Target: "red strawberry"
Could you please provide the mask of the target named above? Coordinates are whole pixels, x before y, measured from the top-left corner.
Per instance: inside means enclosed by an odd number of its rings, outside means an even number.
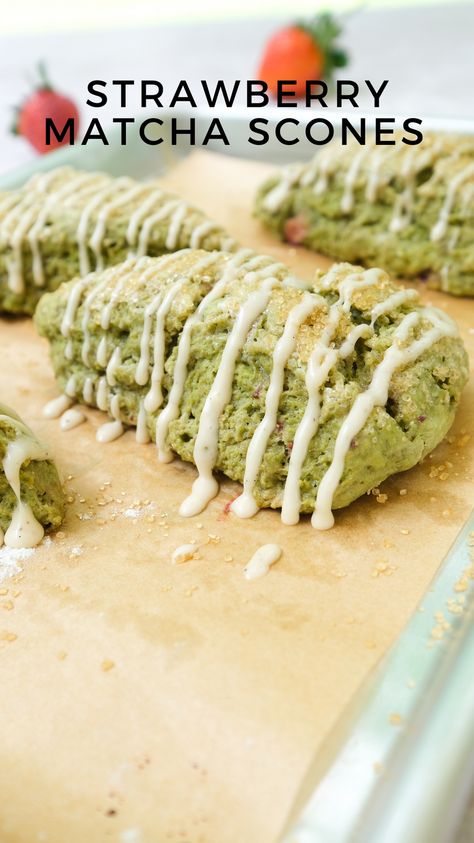
[[[344,67],[347,63],[347,54],[334,44],[342,29],[329,14],[323,13],[310,22],[302,22],[279,30],[269,40],[265,48],[258,72],[258,78],[267,82],[270,92],[276,95],[278,80],[296,80],[295,92],[297,96],[304,95],[306,80],[330,80],[335,67]]]
[[[50,144],[46,145],[45,123],[47,117],[51,117],[59,132],[63,129],[65,123],[68,118],[74,118],[74,139],[77,135],[79,124],[79,114],[75,103],[69,98],[55,91],[47,78],[44,65],[39,63],[39,84],[17,110],[17,117],[13,128],[13,132],[27,139],[34,148],[42,154],[46,153],[68,142],[68,136],[59,142],[51,132]]]

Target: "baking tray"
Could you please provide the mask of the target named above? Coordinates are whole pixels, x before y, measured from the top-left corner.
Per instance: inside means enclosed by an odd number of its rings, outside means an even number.
[[[415,613],[394,646],[365,683],[315,759],[293,809],[282,839],[286,843],[415,843],[444,843],[451,839],[462,813],[474,776],[474,686],[471,679],[474,660],[473,590],[468,576],[463,612],[449,616],[450,630],[437,638],[432,619],[456,596],[457,585],[470,565],[474,531],[474,516],[468,520]],[[166,172],[191,151],[186,142],[172,148],[167,143],[148,147],[132,137],[126,147],[119,144],[116,130],[109,133],[110,145],[104,148],[95,143],[61,149],[1,178],[0,190],[19,185],[36,172],[67,164],[87,169],[103,169],[115,175],[126,174],[139,178]],[[229,147],[211,143],[208,148],[245,158],[257,158],[277,164],[314,154],[314,147],[284,147],[272,142],[261,148],[247,144],[247,125],[252,113],[234,110],[220,115],[232,141]],[[425,127],[446,131],[474,132],[474,121],[424,120]],[[196,116],[197,132],[208,123],[210,112],[163,111],[159,115],[165,122],[171,117]],[[271,127],[282,116],[275,108],[264,111]],[[332,119],[338,132],[339,114],[325,112],[324,116]],[[302,114],[302,124],[313,115]]]

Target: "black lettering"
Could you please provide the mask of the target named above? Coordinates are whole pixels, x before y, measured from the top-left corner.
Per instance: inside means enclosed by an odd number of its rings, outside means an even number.
[[[264,118],[259,119],[255,118],[250,121],[249,126],[250,131],[255,133],[262,138],[258,140],[249,135],[248,142],[254,145],[264,145],[268,142],[269,138],[269,134],[265,129],[261,128],[259,124],[268,125],[268,119]]]
[[[74,118],[69,118],[66,120],[62,131],[58,131],[56,125],[51,117],[46,117],[45,124],[45,141],[48,146],[52,144],[51,133],[53,134],[55,139],[60,143],[64,142],[68,133],[69,133],[68,143],[73,146],[74,142]]]
[[[310,107],[313,101],[318,101],[322,107],[329,107],[325,99],[328,93],[328,87],[325,81],[319,80],[309,80],[306,85],[306,107]],[[321,90],[318,92],[313,92],[313,86],[318,86]]]
[[[127,124],[132,124],[135,122],[135,118],[127,118],[113,118],[112,122],[119,124],[121,128],[120,131],[120,136],[121,140],[120,141],[121,145],[126,145],[127,139],[126,140],[127,128]]]
[[[375,125],[375,141],[376,145],[395,145],[396,141],[393,139],[391,140],[382,138],[384,137],[382,136],[388,134],[393,136],[394,129],[383,125],[384,123],[395,124],[395,118],[376,118]]]
[[[350,80],[337,80],[337,107],[341,107],[342,103],[346,100],[350,102],[353,107],[358,107],[357,99],[356,99],[359,92],[359,88],[358,84]],[[344,93],[344,86],[349,86],[352,88],[352,92]]]
[[[134,86],[134,80],[113,80],[111,84],[118,86],[120,89],[120,107],[126,107],[127,97],[127,86]]]
[[[195,135],[195,118],[193,117],[189,119],[189,128],[178,128],[176,118],[172,118],[171,125],[171,142],[173,146],[177,145],[177,137],[181,135],[189,135],[190,140],[189,141],[190,146],[194,146],[196,142]]]
[[[85,133],[81,142],[81,145],[85,145],[91,140],[101,140],[104,145],[109,145],[109,142],[106,136],[98,118],[93,118],[90,123]]]
[[[268,87],[267,83],[261,80],[247,80],[247,107],[263,107],[269,104]]]
[[[416,145],[422,142],[423,138],[423,134],[421,131],[412,128],[412,124],[422,125],[422,120],[417,118],[409,118],[403,121],[403,129],[410,134],[415,135],[415,140],[409,140],[405,138],[402,138],[402,142],[408,145]]]
[[[88,92],[99,99],[95,101],[88,99],[86,100],[86,104],[92,107],[101,107],[107,103],[107,96],[104,91],[97,90],[98,86],[106,88],[106,82],[103,80],[93,80],[88,83],[87,88]]]
[[[205,146],[212,140],[218,140],[222,141],[225,145],[229,146],[229,141],[220,120],[214,117],[204,137],[203,142],[203,146]]]
[[[283,136],[281,131],[283,126],[287,124],[291,124],[299,126],[299,121],[294,118],[287,118],[280,121],[276,124],[275,130],[275,134],[278,141],[284,145],[293,145],[299,142],[299,138],[285,139]]]
[[[240,80],[235,80],[231,93],[229,94],[223,80],[218,80],[213,93],[210,92],[209,85],[205,80],[201,80],[201,83],[208,105],[214,108],[221,94],[226,107],[232,107],[240,85]]]
[[[365,145],[366,141],[366,122],[365,118],[361,118],[359,125],[359,130],[354,126],[348,118],[342,116],[341,123],[341,141],[342,145],[347,145],[348,141],[348,134],[352,135],[360,145]]]
[[[373,96],[374,102],[374,107],[378,108],[380,104],[380,100],[383,92],[388,84],[388,80],[384,80],[378,89],[375,89],[370,81],[371,80],[365,80],[367,86],[369,90]]]
[[[179,102],[185,102],[190,104],[194,108],[198,106],[192,94],[188,84],[185,80],[181,80],[178,85],[174,94],[170,102],[170,108],[172,108]]]
[[[333,139],[334,135],[334,126],[330,121],[324,118],[316,118],[310,121],[309,121],[305,128],[305,133],[306,137],[312,144],[319,145],[325,145]],[[327,136],[322,139],[315,137],[312,129],[320,125],[324,126],[327,130]]]
[[[297,103],[295,101],[289,102],[284,101],[288,97],[293,98],[297,95],[294,90],[285,90],[285,86],[289,85],[296,86],[296,80],[279,80],[277,83],[277,105],[280,107],[297,107]]]
[[[156,145],[161,144],[164,140],[160,137],[151,138],[146,133],[148,126],[152,125],[159,126],[163,126],[163,120],[156,118],[150,118],[142,122],[139,127],[139,135],[141,139],[145,144],[150,145]]]
[[[161,82],[154,80],[143,80],[141,84],[141,107],[145,108],[148,101],[152,101],[156,106],[161,108],[162,104],[160,98],[163,94],[163,86]],[[150,88],[155,87],[155,92],[150,92]]]

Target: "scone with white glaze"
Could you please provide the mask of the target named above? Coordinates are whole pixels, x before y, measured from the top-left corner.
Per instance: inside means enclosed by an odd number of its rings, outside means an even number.
[[[218,224],[211,221],[199,210],[181,199],[162,190],[156,181],[140,183],[128,177],[114,178],[104,173],[81,172],[69,167],[63,167],[33,176],[21,189],[0,193],[0,311],[31,314],[43,293],[76,276],[122,262],[130,255],[159,255],[189,246],[210,249],[234,249],[235,243]]]
[[[243,249],[234,255],[186,250],[171,256],[138,260],[70,282],[42,298],[34,317],[39,330],[50,342],[53,368],[60,387],[68,395],[110,413],[114,436],[126,425],[136,426],[139,440],[155,439],[160,460],[167,461],[175,454],[197,466],[198,476],[181,509],[183,515],[197,514],[217,493],[216,469],[243,483],[243,493],[231,508],[243,518],[255,513],[259,507],[281,508],[284,523],[296,523],[300,513],[313,513],[313,525],[324,528],[332,524],[331,509],[345,506],[392,474],[415,466],[449,431],[467,374],[467,357],[455,325],[442,311],[421,305],[416,291],[399,288],[384,271],[341,264],[317,276],[314,285],[297,280],[286,266]]]
[[[45,531],[57,528],[63,520],[65,508],[65,497],[55,464],[47,447],[39,441],[35,435],[11,408],[0,403],[0,542],[14,548],[35,546],[41,540]]]
[[[282,238],[294,244],[300,244],[340,260],[346,260],[368,266],[380,266],[398,277],[426,279],[431,286],[456,295],[474,295],[474,138],[427,134],[419,146],[405,146],[398,137],[395,146],[358,145],[354,142],[343,147],[336,141],[317,154],[310,164],[288,166],[262,185],[256,199],[256,215]]]

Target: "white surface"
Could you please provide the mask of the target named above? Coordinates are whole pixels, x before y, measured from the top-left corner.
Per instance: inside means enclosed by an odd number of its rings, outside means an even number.
[[[9,107],[20,101],[28,89],[26,78],[41,57],[47,61],[52,80],[58,88],[76,99],[82,111],[84,124],[97,115],[106,124],[115,116],[135,115],[140,107],[138,93],[132,94],[129,108],[121,111],[116,88],[112,104],[100,109],[85,108],[87,82],[92,79],[160,79],[169,92],[181,77],[195,85],[203,78],[211,82],[220,77],[231,80],[255,77],[261,50],[266,38],[276,27],[274,19],[249,21],[172,25],[103,32],[82,32],[0,37],[0,173],[34,159],[35,154],[24,141],[8,134],[12,113]],[[378,81],[388,77],[389,85],[383,97],[379,115],[396,115],[470,118],[474,116],[472,89],[474,78],[472,35],[474,31],[474,3],[452,3],[439,6],[406,7],[354,12],[346,21],[345,43],[351,54],[351,64],[339,74],[341,78]],[[371,108],[368,95],[361,95],[361,110]],[[292,110],[282,109],[282,116],[292,115]],[[296,4],[295,15],[300,13]]]

